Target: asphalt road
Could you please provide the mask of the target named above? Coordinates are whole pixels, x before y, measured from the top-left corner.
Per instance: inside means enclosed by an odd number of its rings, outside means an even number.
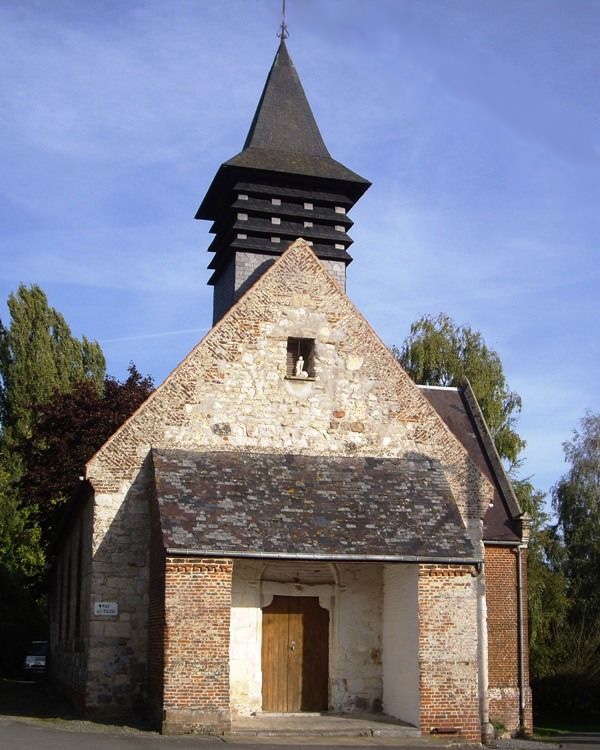
[[[472,750],[479,746],[463,744],[455,739],[441,740],[433,737],[405,738],[387,736],[359,737],[304,736],[298,737],[269,737],[229,736],[225,738],[205,737],[196,735],[169,737],[144,729],[102,724],[77,719],[45,683],[1,680],[0,685],[0,750],[225,750],[225,745],[232,745],[231,750],[257,750],[262,747],[271,750],[306,750],[317,747],[325,747],[342,750],[349,748],[371,750],[376,747],[403,750]],[[542,743],[518,740],[498,740],[494,750],[600,750],[600,732],[582,732],[574,735],[563,735],[555,741]]]
[[[151,732],[109,726],[105,727],[82,721],[26,719],[16,717],[0,716],[0,750],[225,750],[224,746],[232,745],[231,750],[256,750],[267,747],[271,750],[306,750],[317,747],[327,747],[333,750],[371,750],[375,747],[392,747],[398,750],[473,750],[476,745],[463,745],[455,740],[444,743],[428,738],[418,740],[380,737],[358,738],[307,737],[286,739],[270,737],[251,738],[233,737],[224,739],[198,736],[184,736],[170,737]],[[498,741],[496,750],[559,750],[600,750],[600,733],[582,733],[562,736],[559,742],[543,743],[515,740]]]
[[[16,717],[0,716],[0,750],[225,750],[226,745],[232,745],[231,750],[256,750],[260,747],[272,750],[306,750],[317,747],[362,750],[371,750],[375,747],[392,747],[404,750],[446,750],[449,745],[426,739],[412,739],[404,741],[398,738],[372,737],[310,737],[294,738],[256,737],[252,738],[232,737],[224,739],[199,736],[163,736],[153,732],[126,729],[115,727],[100,727],[89,722],[77,721],[26,719]],[[460,745],[454,741],[451,748],[458,750]],[[465,750],[477,747],[473,745],[462,745]]]

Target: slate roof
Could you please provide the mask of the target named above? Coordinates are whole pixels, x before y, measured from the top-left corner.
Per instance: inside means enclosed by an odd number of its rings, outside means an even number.
[[[371,183],[331,157],[325,145],[294,65],[282,39],[271,68],[242,151],[220,166],[196,214],[196,219],[214,219],[222,212],[225,198],[240,179],[260,187],[263,182],[281,181],[292,176],[296,180],[286,186],[304,187],[310,191],[330,189],[343,196],[340,205],[353,204],[367,190]]]
[[[466,382],[464,388],[445,388],[426,386],[418,386],[451,431],[464,447],[479,470],[494,485],[494,502],[488,509],[484,518],[483,539],[487,541],[518,542],[520,538],[517,522],[521,512],[508,479],[492,445],[481,415],[474,413],[478,407],[469,385]]]
[[[370,183],[331,157],[325,145],[296,70],[282,39],[275,57],[241,153],[227,161],[224,165],[307,175],[331,179],[363,183],[366,190]]]
[[[480,558],[467,535],[440,463],[420,455],[404,458],[340,457],[222,452],[200,452],[154,449],[152,453],[156,493],[164,546],[171,553],[306,559],[474,562]]]

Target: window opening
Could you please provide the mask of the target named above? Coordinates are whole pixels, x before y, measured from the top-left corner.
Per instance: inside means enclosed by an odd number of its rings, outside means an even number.
[[[290,378],[304,379],[315,377],[314,365],[315,355],[315,340],[302,338],[288,338],[287,347],[286,376]]]

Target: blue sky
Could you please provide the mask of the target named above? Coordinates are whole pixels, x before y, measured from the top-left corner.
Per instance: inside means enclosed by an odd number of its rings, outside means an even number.
[[[600,1],[586,0],[288,0],[289,48],[331,155],[374,183],[352,212],[353,261],[348,274],[348,293],[387,344],[400,344],[419,315],[443,312],[479,331],[502,358],[509,386],[523,397],[523,411],[517,428],[527,441],[523,473],[546,492],[565,470],[561,446],[586,410],[600,411],[598,324],[600,213]],[[130,360],[160,383],[211,325],[211,289],[208,285],[208,224],[192,218],[219,164],[240,151],[277,46],[281,0],[8,0],[0,5],[0,151],[0,318],[7,319],[3,301],[20,282],[40,284],[75,332],[101,341],[111,373],[122,378]]]

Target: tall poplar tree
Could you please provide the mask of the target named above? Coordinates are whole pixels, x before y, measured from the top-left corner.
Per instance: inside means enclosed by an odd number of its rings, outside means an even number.
[[[39,409],[55,397],[55,393],[65,393],[82,381],[93,383],[95,388],[103,389],[106,364],[100,346],[84,337],[80,340],[73,336],[63,316],[49,305],[46,295],[40,287],[20,285],[15,293],[10,294],[7,303],[10,318],[5,325],[0,320],[0,637],[5,648],[0,656],[0,673],[18,669],[21,657],[20,651],[31,637],[44,637],[44,582],[45,544],[42,536],[43,518],[38,505],[30,503],[18,485],[24,469],[23,448],[28,445]]]
[[[80,340],[73,336],[63,316],[49,304],[45,292],[38,286],[20,285],[16,293],[10,293],[7,303],[10,315],[10,322],[6,327],[0,320],[0,417],[1,435],[5,448],[30,437],[34,409],[38,406],[47,402],[56,391],[67,392],[73,384],[85,380],[90,380],[97,385],[98,389],[102,388],[105,372],[105,360],[99,344],[84,337]]]

